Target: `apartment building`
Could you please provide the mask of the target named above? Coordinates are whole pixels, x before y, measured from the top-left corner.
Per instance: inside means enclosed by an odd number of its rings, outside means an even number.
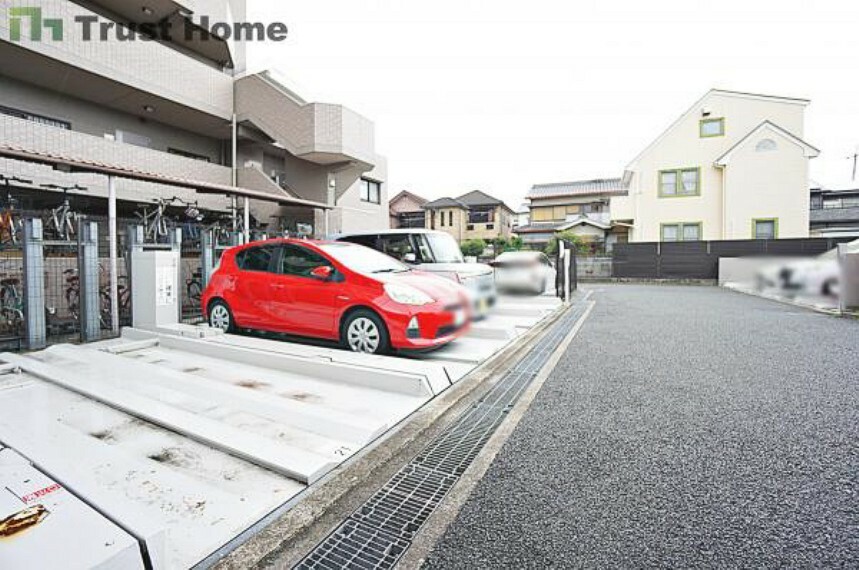
[[[821,188],[811,188],[810,228],[812,237],[850,237],[859,238],[859,188],[840,190],[832,190]]]
[[[524,244],[533,249],[543,249],[557,232],[569,231],[593,245],[594,249],[609,249],[613,243],[626,241],[628,228],[626,224],[612,221],[609,206],[611,197],[626,195],[626,191],[620,178],[613,178],[542,184],[533,185],[526,197],[529,202],[530,218],[528,225],[516,228],[516,234],[522,238]]]
[[[248,74],[243,43],[209,34],[210,28],[246,21],[245,0],[166,0],[141,4],[116,0],[3,2],[0,29],[0,174],[21,179],[8,188],[35,209],[56,206],[60,198],[44,185],[86,187],[86,191],[76,192],[74,207],[96,213],[106,207],[107,177],[84,172],[64,172],[29,158],[62,157],[62,161],[116,171],[119,215],[132,215],[139,203],[174,195],[208,210],[225,212],[231,201],[224,193],[200,194],[194,187],[240,187],[272,199],[250,201],[250,211],[256,225],[271,232],[295,231],[299,224],[313,226],[315,235],[388,226],[385,159],[375,152],[374,123],[344,106],[306,101],[274,72]],[[112,33],[86,38],[79,23],[83,19],[112,26]],[[144,39],[144,26],[171,26],[170,38]],[[32,16],[15,18],[9,8],[39,8],[41,21]],[[122,173],[140,175],[133,181]]]
[[[423,207],[429,200],[405,190],[403,190],[394,197],[390,199],[389,207],[390,215],[390,227],[395,229],[402,228],[426,228],[426,211]]]
[[[630,225],[629,240],[633,242],[783,238],[809,237],[809,161],[820,152],[804,140],[804,113],[809,100],[718,90],[708,92],[626,166],[622,182],[629,194],[611,198],[610,211],[612,221]]]
[[[511,237],[515,214],[504,202],[481,191],[476,190],[455,198],[446,197],[426,203],[423,207],[427,212],[426,227],[447,232],[460,242],[476,239],[491,240]]]

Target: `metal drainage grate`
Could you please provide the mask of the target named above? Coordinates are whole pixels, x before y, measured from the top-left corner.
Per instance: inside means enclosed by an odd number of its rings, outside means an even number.
[[[413,537],[486,444],[514,404],[543,367],[559,344],[582,315],[585,307],[579,306],[558,322],[552,328],[525,357],[510,369],[476,404],[459,416],[455,422],[435,438],[430,444],[300,562],[295,567],[302,570],[352,568],[360,570],[393,568],[410,544]]]
[[[352,515],[354,519],[403,538],[411,539],[417,531],[435,509],[458,478],[416,465],[408,465]]]
[[[409,541],[401,539],[380,530],[351,519],[347,519],[312,552],[295,567],[300,570],[352,568],[360,570],[371,570],[392,568],[410,545]]]

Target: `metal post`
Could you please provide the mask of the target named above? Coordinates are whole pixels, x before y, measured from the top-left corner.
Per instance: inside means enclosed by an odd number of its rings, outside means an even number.
[[[119,315],[120,311],[118,289],[118,250],[116,190],[115,176],[108,176],[108,222],[109,244],[109,290],[111,314],[111,318],[110,325],[112,333],[116,336],[119,332]]]
[[[133,301],[133,293],[134,281],[133,277],[134,267],[133,261],[134,257],[134,252],[143,250],[144,236],[144,230],[143,226],[135,224],[129,224],[126,228],[126,264],[127,286],[129,290],[132,314],[134,310]]]
[[[201,273],[202,289],[206,288],[214,268],[215,252],[213,233],[211,230],[203,230],[200,235],[201,241]]]
[[[24,220],[23,245],[24,277],[24,319],[27,349],[34,350],[44,348],[46,343],[45,283],[42,220],[29,218]]]
[[[101,338],[99,270],[97,223],[80,219],[78,223],[78,261],[80,313],[79,312],[81,337],[82,342],[92,342]]]
[[[244,242],[245,243],[250,243],[250,201],[248,197],[245,197],[243,203]]]

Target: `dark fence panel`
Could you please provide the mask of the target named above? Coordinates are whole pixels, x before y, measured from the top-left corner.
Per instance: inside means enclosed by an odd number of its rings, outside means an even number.
[[[646,278],[652,277],[653,273],[658,271],[659,261],[658,244],[652,243],[632,243],[628,244],[615,244],[613,252],[613,277]]]
[[[718,279],[719,258],[725,257],[778,256],[812,256],[821,254],[835,248],[837,244],[852,240],[852,238],[809,238],[805,239],[761,240],[733,240],[732,241],[640,243],[614,244],[612,275],[616,278],[670,279]]]

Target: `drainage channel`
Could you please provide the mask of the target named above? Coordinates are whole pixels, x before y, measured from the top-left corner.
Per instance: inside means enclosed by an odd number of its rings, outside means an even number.
[[[347,568],[365,570],[380,570],[393,568],[408,548],[418,531],[482,449],[524,391],[537,376],[552,354],[585,311],[585,303],[581,303],[558,321],[525,357],[516,364],[470,408],[463,413],[369,499],[320,543],[293,568],[301,570],[332,569]]]

